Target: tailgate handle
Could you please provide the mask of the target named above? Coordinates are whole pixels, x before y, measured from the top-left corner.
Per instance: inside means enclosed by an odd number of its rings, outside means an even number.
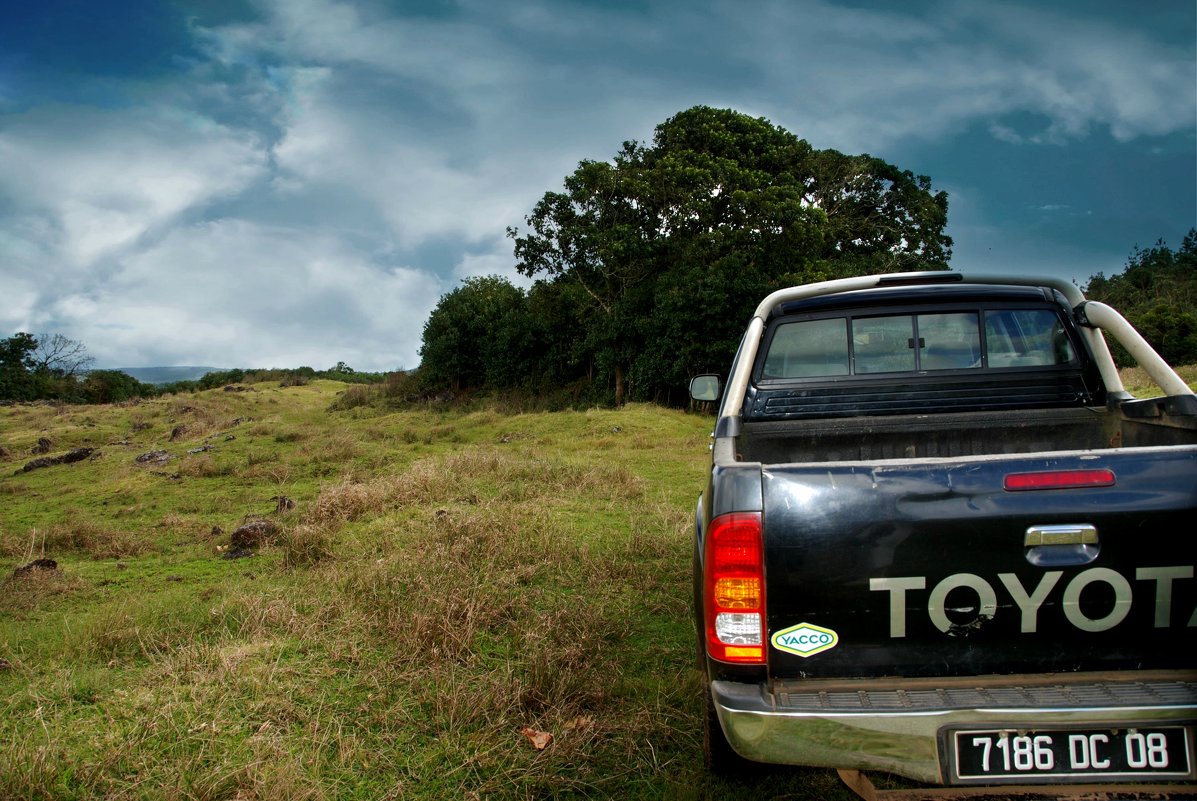
[[[1024,539],[1025,557],[1033,566],[1060,566],[1088,564],[1096,558],[1101,550],[1096,526],[1085,524],[1058,524],[1031,526],[1026,531]]]

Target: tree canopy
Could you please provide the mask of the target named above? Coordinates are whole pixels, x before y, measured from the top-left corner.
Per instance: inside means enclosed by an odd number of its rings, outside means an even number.
[[[1123,272],[1108,278],[1102,273],[1091,276],[1084,290],[1088,298],[1107,303],[1124,315],[1140,332],[1165,360],[1174,365],[1197,363],[1197,266],[1197,229],[1190,229],[1178,250],[1172,251],[1162,239],[1149,249],[1134,248]],[[1132,363],[1131,357],[1120,347],[1112,346],[1113,355],[1121,367]]]
[[[914,269],[946,269],[952,242],[946,234],[947,195],[932,191],[930,180],[871,157],[821,150],[767,120],[698,105],[657,125],[652,143],[626,142],[610,161],[583,160],[558,191],[547,191],[525,219],[526,228],[509,227],[519,271],[537,282],[527,293],[491,276],[488,293],[505,283],[503,311],[468,321],[462,318],[464,296],[480,294],[484,288],[467,284],[443,297],[425,328],[422,366],[431,381],[445,386],[584,385],[593,398],[680,401],[688,375],[726,369],[748,316],[761,297],[780,286],[832,277]],[[490,358],[478,348],[464,356],[453,344],[459,336],[472,343],[506,343],[492,355],[506,359],[506,368],[488,370],[475,361]]]
[[[0,400],[52,400],[73,403],[106,403],[155,394],[156,389],[116,370],[87,370],[93,360],[83,343],[58,333],[34,335],[24,332],[20,332],[0,341]]]
[[[37,396],[32,380],[32,371],[35,364],[33,355],[38,347],[38,342],[33,336],[25,332],[18,332],[12,336],[0,341],[0,399],[28,400]]]
[[[505,382],[505,369],[509,367],[506,348],[517,343],[507,342],[506,333],[514,316],[521,311],[525,299],[523,292],[504,279],[493,276],[466,278],[460,287],[443,296],[425,324],[420,352],[427,379],[434,384],[440,384],[456,391],[469,386],[480,386],[486,383],[501,385]]]

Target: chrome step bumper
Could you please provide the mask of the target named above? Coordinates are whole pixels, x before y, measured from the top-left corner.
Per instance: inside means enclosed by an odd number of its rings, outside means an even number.
[[[1197,671],[1156,671],[1158,672],[976,677],[928,680],[866,679],[843,681],[814,680],[778,682],[771,686],[714,680],[710,687],[721,724],[731,746],[745,758],[762,762],[890,772],[927,783],[946,783],[948,774],[941,734],[944,729],[961,727],[1034,729],[1066,727],[1124,727],[1197,722]]]

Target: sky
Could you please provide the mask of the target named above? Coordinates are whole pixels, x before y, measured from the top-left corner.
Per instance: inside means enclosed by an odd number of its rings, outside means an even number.
[[[1134,248],[1164,240],[1174,249],[1197,222],[1197,4],[1190,0],[909,0],[900,3],[839,0],[468,0],[433,2],[398,0],[0,0],[0,333],[60,333],[84,343],[98,366],[328,367],[342,361],[360,371],[417,367],[423,324],[439,298],[469,276],[498,274],[522,286],[505,228],[516,225],[584,159],[610,160],[625,140],[651,141],[655,125],[694,105],[708,105],[766,118],[819,148],[870,154],[932,180],[934,190],[947,190],[956,271],[1052,275],[1076,281],[1121,272]]]

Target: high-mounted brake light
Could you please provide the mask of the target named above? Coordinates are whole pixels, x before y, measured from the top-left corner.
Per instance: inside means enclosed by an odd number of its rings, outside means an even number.
[[[964,274],[948,271],[940,271],[938,272],[924,272],[912,274],[894,274],[879,276],[877,286],[904,286],[924,284],[941,284],[963,282]]]
[[[764,630],[765,612],[761,515],[756,513],[733,513],[721,516],[712,521],[705,543],[704,568],[705,607],[704,612],[708,653],[716,660],[746,664],[763,664],[765,660]]]
[[[1116,483],[1115,474],[1110,470],[1105,468],[1088,470],[1064,470],[1021,473],[1005,475],[1003,485],[1006,491],[1021,491],[1101,487],[1112,486]]]

